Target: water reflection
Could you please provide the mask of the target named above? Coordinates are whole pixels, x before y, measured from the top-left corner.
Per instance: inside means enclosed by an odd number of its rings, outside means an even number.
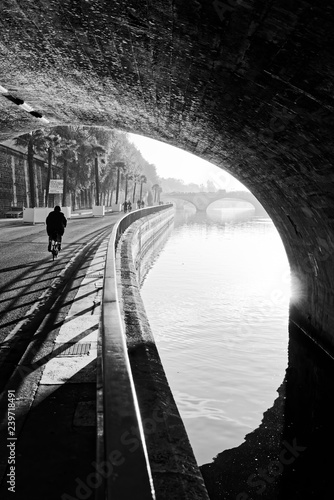
[[[164,228],[154,235],[154,238],[150,240],[150,244],[143,247],[141,252],[137,254],[135,265],[136,270],[137,274],[137,279],[140,286],[142,286],[146,276],[151,268],[153,267],[154,263],[158,258],[160,253],[164,247],[172,232],[174,227],[174,219],[168,221]]]
[[[217,214],[185,213],[175,218],[175,229],[148,277],[142,292],[149,318],[166,373],[197,458],[208,489],[211,500],[326,500],[332,498],[331,474],[333,469],[332,449],[334,444],[333,426],[334,362],[291,322],[288,335],[288,315],[289,271],[278,235],[268,219],[252,217],[251,213],[224,213]]]
[[[259,498],[263,500],[308,500],[326,500],[333,497],[331,479],[333,464],[332,450],[334,443],[333,423],[334,409],[332,403],[334,387],[334,361],[309,339],[291,322],[289,329],[289,361],[285,378],[278,391],[279,395],[271,408],[264,413],[261,425],[254,431],[246,436],[245,442],[238,447],[220,453],[211,464],[202,465],[201,469],[211,500],[249,500]]]
[[[206,212],[202,211],[197,212],[193,209],[187,207],[185,210],[176,212],[175,225],[178,226],[188,224],[196,224],[208,226],[212,226],[218,224],[221,226],[227,223],[241,223],[250,219],[251,218],[258,220],[268,221],[268,218],[254,216],[255,210],[254,208],[236,208],[238,207],[230,208],[217,208],[216,204],[210,206]]]

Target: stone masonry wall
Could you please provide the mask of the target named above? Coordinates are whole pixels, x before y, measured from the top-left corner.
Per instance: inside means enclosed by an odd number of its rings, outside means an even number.
[[[141,413],[155,490],[158,498],[162,500],[208,500],[207,493],[182,421],[168,383],[153,337],[140,294],[135,261],[145,245],[145,241],[154,246],[153,233],[158,239],[158,233],[169,227],[173,214],[173,208],[139,220],[131,225],[118,244],[116,270],[121,285],[120,290],[122,297],[122,313],[125,323],[129,356]]]

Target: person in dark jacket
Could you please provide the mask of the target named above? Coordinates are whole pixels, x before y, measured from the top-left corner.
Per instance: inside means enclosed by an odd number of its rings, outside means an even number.
[[[67,223],[67,219],[61,211],[60,206],[55,206],[53,211],[49,213],[46,219],[46,230],[49,237],[48,251],[51,252],[51,244],[52,240],[58,241],[58,249],[61,250],[61,245],[62,237],[64,233]]]

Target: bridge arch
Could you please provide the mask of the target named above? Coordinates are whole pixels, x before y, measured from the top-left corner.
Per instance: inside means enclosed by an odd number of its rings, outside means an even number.
[[[229,199],[245,201],[251,204],[254,208],[257,215],[267,214],[260,202],[248,191],[234,191],[228,192],[225,190],[221,190],[217,192],[180,193],[164,193],[162,197],[166,200],[171,199],[178,199],[186,201],[194,205],[197,211],[204,213],[211,204],[217,201],[225,199]]]
[[[209,204],[207,208],[208,209],[212,208],[212,205],[219,201],[241,202],[247,203],[248,206],[244,206],[245,210],[252,209],[250,210],[254,210],[254,215],[256,212],[256,215],[260,215],[260,213],[258,214],[255,206],[253,203],[247,200],[244,200],[240,198],[231,196],[227,196],[227,197],[222,198],[219,200],[214,201]],[[263,213],[265,214],[265,212],[263,209]]]
[[[172,197],[167,196],[167,197],[162,196],[162,200],[165,201],[167,201],[167,199],[172,201],[172,202],[176,200],[177,199],[180,201],[183,201],[187,203],[192,207],[193,207],[196,213],[198,210],[196,206],[195,202],[194,202],[190,200],[184,200],[180,198],[174,198],[176,197],[170,196]],[[165,197],[166,199],[164,199]],[[163,193],[162,194],[163,196]]]
[[[332,98],[333,58],[327,42],[334,31],[333,4],[328,0],[316,5],[306,2],[230,2],[229,7],[222,2],[199,0],[186,7],[181,1],[152,4],[149,8],[133,1],[89,0],[85,2],[42,2],[36,10],[33,2],[4,2],[2,21],[3,46],[7,56],[1,59],[0,116],[0,139],[4,140],[44,126],[73,123],[117,128],[164,141],[193,153],[230,172],[254,193],[274,222],[283,240],[300,294],[290,308],[294,320],[330,349],[334,351],[334,281],[331,276],[334,265],[333,238],[334,190],[332,127],[334,106]]]

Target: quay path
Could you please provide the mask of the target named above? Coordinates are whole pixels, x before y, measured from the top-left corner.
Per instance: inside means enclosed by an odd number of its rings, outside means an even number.
[[[104,218],[93,218],[90,213],[76,214],[69,220],[59,257],[53,262],[47,250],[47,239],[44,225],[26,225],[20,220],[0,220],[0,291],[0,368],[1,372],[0,427],[0,499],[66,500],[94,497],[94,483],[87,482],[87,478],[94,477],[96,450],[96,364],[101,295],[107,246],[113,226],[124,214],[108,212]]]

